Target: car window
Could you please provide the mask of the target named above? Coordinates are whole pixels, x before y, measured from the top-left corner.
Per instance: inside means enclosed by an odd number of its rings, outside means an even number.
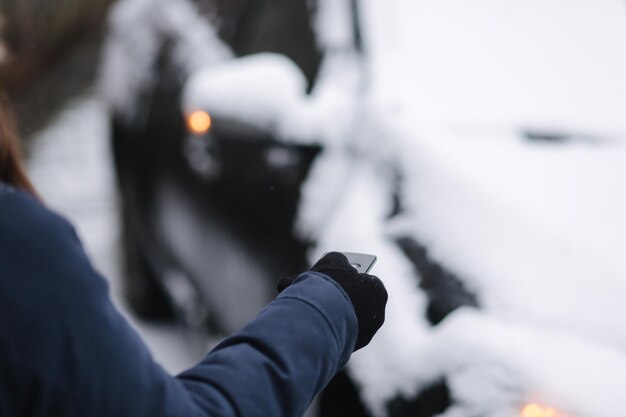
[[[210,0],[197,0],[198,7],[205,13],[216,26],[220,35],[233,49],[238,56],[264,52],[272,52],[286,55],[296,63],[304,73],[311,85],[319,66],[321,54],[317,47],[311,24],[311,9],[306,0]]]

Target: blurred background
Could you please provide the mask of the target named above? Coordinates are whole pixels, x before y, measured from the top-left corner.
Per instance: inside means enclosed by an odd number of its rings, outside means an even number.
[[[0,0],[0,86],[9,93],[17,114],[30,175],[47,204],[73,221],[98,270],[109,280],[115,302],[143,336],[158,362],[174,374],[194,364],[222,337],[248,322],[275,294],[275,281],[308,268],[322,253],[332,250],[373,253],[380,258],[373,272],[385,282],[390,294],[387,323],[369,348],[359,352],[312,407],[309,415],[365,417],[480,416],[562,417],[621,416],[626,403],[619,389],[626,384],[626,256],[626,192],[626,121],[626,3],[620,0],[503,2],[492,0],[297,0]]]

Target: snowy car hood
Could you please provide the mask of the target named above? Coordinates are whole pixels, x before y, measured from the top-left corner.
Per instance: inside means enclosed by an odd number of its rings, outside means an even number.
[[[498,326],[488,325],[492,336],[481,337],[481,344],[485,350],[506,343],[498,339],[514,338],[508,353],[528,355],[522,367],[519,359],[514,360],[533,388],[544,394],[551,391],[564,399],[561,409],[572,409],[572,415],[617,415],[624,404],[620,394],[605,386],[612,375],[623,378],[626,361],[626,334],[624,300],[626,296],[626,264],[620,252],[626,240],[626,194],[618,183],[626,174],[626,148],[623,144],[603,145],[570,145],[528,144],[519,138],[500,135],[492,140],[437,132],[409,143],[405,152],[407,215],[400,229],[426,244],[432,257],[457,274],[478,298],[483,312],[489,316],[457,328],[462,336],[469,328],[478,332],[485,328],[483,320],[500,322]],[[597,396],[601,386],[603,413],[597,414],[600,404],[587,396]],[[519,326],[526,328],[515,337],[510,330]],[[590,352],[581,356],[577,346]],[[577,400],[580,407],[572,407]]]
[[[407,183],[406,200],[412,214],[409,229],[428,245],[432,256],[439,259],[459,274],[481,296],[482,304],[503,317],[531,322],[540,326],[564,329],[626,348],[626,328],[623,324],[623,299],[626,294],[626,261],[621,253],[626,244],[626,194],[620,184],[626,173],[626,145],[572,145],[528,144],[517,138],[500,136],[490,141],[461,135],[447,135],[439,132],[407,144],[406,161]]]

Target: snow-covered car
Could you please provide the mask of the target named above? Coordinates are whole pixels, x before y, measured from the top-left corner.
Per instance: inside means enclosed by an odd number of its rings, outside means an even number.
[[[369,347],[356,353],[346,369],[331,384],[317,404],[320,416],[567,417],[621,416],[626,408],[626,327],[623,300],[626,296],[626,259],[621,253],[626,245],[626,196],[620,185],[626,174],[626,123],[621,111],[626,107],[626,6],[619,2],[510,2],[447,0],[318,1],[313,12],[302,5],[302,22],[312,22],[309,41],[279,32],[316,57],[313,71],[291,53],[264,47],[237,54],[200,24],[197,31],[189,31],[189,4],[181,1],[153,21],[154,31],[178,34],[166,47],[171,59],[151,59],[161,67],[157,78],[143,79],[147,64],[116,67],[114,58],[107,73],[143,80],[109,92],[116,111],[114,142],[124,204],[128,257],[132,265],[143,267],[145,274],[130,274],[131,301],[140,311],[172,304],[192,326],[209,321],[215,328],[230,332],[249,319],[274,293],[276,277],[296,271],[329,249],[374,253],[380,258],[373,271],[383,279],[390,295],[386,323]],[[167,84],[172,61],[185,68],[179,82]],[[196,47],[208,56],[194,62]],[[109,55],[115,57],[121,47],[113,42]],[[128,10],[113,21],[122,22],[131,14]]]

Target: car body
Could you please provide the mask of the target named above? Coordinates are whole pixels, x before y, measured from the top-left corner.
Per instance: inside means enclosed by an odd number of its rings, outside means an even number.
[[[384,280],[390,295],[386,324],[368,348],[358,352],[320,398],[320,416],[435,416],[456,417],[537,416],[554,417],[619,416],[625,406],[621,389],[626,383],[625,328],[622,317],[626,267],[619,249],[624,247],[626,199],[621,189],[626,131],[621,115],[626,95],[620,74],[626,72],[626,57],[614,41],[626,37],[626,28],[619,25],[626,13],[607,1],[593,7],[570,3],[499,5],[484,0],[470,6],[460,0],[386,3],[367,1],[319,1],[315,16],[301,4],[300,18],[314,22],[305,37],[278,35],[296,42],[298,51],[310,50],[308,61],[280,48],[213,48],[205,62],[171,72],[171,64],[185,49],[173,41],[158,50],[171,58],[155,59],[157,74],[134,99],[117,101],[113,141],[123,201],[126,247],[130,268],[144,273],[128,275],[130,304],[146,316],[162,314],[162,306],[171,306],[189,325],[230,332],[247,321],[273,296],[276,279],[302,269],[329,249],[374,253],[380,259],[373,271]],[[134,104],[130,119],[118,102]],[[267,2],[268,10],[280,10],[279,2]],[[583,25],[591,15],[600,26]],[[552,24],[558,15],[563,33]],[[264,16],[259,8],[251,16]]]

